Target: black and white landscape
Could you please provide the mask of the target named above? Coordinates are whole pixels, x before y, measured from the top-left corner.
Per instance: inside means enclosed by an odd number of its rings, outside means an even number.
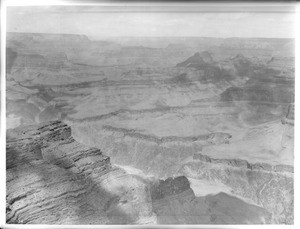
[[[97,38],[81,31],[74,21],[77,33],[69,34],[64,29],[71,14],[66,8],[66,18],[60,15],[61,24],[54,24],[22,27],[22,17],[27,24],[33,14],[38,21],[34,8],[23,12],[16,10],[8,10],[8,28],[6,46],[6,122],[7,131],[6,154],[6,221],[10,224],[293,224],[294,220],[294,90],[295,75],[293,38],[250,36],[246,34],[236,35],[239,27],[232,28],[232,38],[227,27],[222,27],[222,15],[214,29],[219,31],[217,37],[191,34],[184,27],[181,35],[171,36],[149,29],[149,36],[141,29],[143,36],[137,36],[140,27],[124,36],[123,29],[120,36],[111,35],[101,37],[105,30]],[[78,20],[97,16],[97,12],[82,13],[78,7]],[[267,14],[257,16],[257,28],[271,17],[277,17]],[[264,29],[275,34],[274,29],[284,27],[286,20],[276,21],[276,26]],[[248,25],[246,13],[241,19],[255,36],[255,27]],[[109,26],[109,21],[90,20],[92,25],[105,23]],[[168,27],[172,21],[159,21]],[[139,23],[146,25],[141,15]],[[47,16],[48,7],[41,12]],[[228,35],[222,36],[222,28]]]

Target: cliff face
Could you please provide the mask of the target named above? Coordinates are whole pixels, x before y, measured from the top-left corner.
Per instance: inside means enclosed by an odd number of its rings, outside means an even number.
[[[24,224],[158,224],[168,224],[181,223],[185,224],[246,223],[270,223],[271,217],[268,211],[256,205],[251,205],[238,198],[222,193],[215,195],[196,197],[190,186],[190,182],[185,176],[171,177],[165,180],[147,179],[142,176],[126,172],[118,167],[113,166],[110,162],[110,158],[102,154],[101,150],[84,146],[73,139],[70,127],[60,121],[56,121],[12,129],[7,132],[7,174],[6,211],[7,223]],[[229,208],[233,212],[228,212]]]
[[[171,176],[181,167],[181,163],[189,156],[196,152],[201,151],[202,147],[206,145],[219,145],[227,143],[230,139],[230,135],[223,133],[214,133],[205,135],[182,137],[175,136],[159,137],[147,134],[145,132],[141,133],[137,131],[125,129],[108,127],[102,128],[95,122],[93,126],[89,124],[84,123],[77,125],[72,124],[74,138],[86,144],[101,148],[112,158],[112,162],[117,164],[133,166],[133,167],[144,171],[145,173],[154,175],[165,179]]]
[[[7,148],[7,223],[72,224],[109,224],[147,222],[155,223],[155,218],[152,213],[150,192],[145,191],[147,187],[146,183],[130,175],[126,174],[123,170],[113,167],[110,163],[109,157],[103,155],[99,149],[86,147],[76,142],[71,136],[71,131],[70,127],[60,122],[51,122],[47,124],[35,125],[8,131]]]
[[[215,159],[205,155],[197,154],[193,156],[195,160],[184,165],[181,170],[180,173],[188,177],[192,177],[199,180],[203,179],[215,182],[219,182],[231,188],[231,193],[235,195],[243,197],[262,207],[272,213],[271,222],[283,224],[289,224],[293,223],[293,212],[294,204],[293,197],[294,193],[293,180],[293,166],[285,165],[271,165],[263,163],[250,163],[244,160],[230,159]]]
[[[211,195],[196,197],[193,191],[190,187],[190,184],[188,180],[185,176],[181,176],[173,178],[169,178],[165,180],[161,180],[155,185],[153,185],[152,192],[153,210],[157,216],[157,222],[160,224],[238,224],[242,223],[245,224],[249,223],[254,224],[262,224],[271,222],[271,214],[266,210],[256,205],[249,204],[238,198],[222,192],[215,195]]]

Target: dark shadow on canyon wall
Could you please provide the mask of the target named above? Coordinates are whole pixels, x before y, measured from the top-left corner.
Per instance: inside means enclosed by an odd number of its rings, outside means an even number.
[[[62,180],[64,182],[55,184],[58,189],[63,187],[60,185],[65,185],[64,193],[66,198],[55,199],[55,195],[52,202],[46,204],[53,204],[53,210],[47,206],[38,206],[33,203],[33,205],[27,208],[33,208],[34,214],[41,214],[41,218],[45,215],[56,215],[58,223],[61,219],[63,222],[65,216],[54,210],[58,207],[62,207],[75,214],[71,215],[71,220],[77,224],[104,224],[96,219],[107,216],[108,221],[107,224],[129,224],[134,222],[134,219],[128,214],[117,207],[119,197],[106,191],[99,183],[97,183],[89,177],[75,173],[64,167],[67,164],[59,158],[54,158],[55,164],[51,163],[40,158],[39,152],[41,152],[41,149],[37,147],[37,151],[35,153],[28,151],[28,155],[18,149],[7,149],[6,169],[10,172],[9,179],[7,176],[7,183],[12,177],[16,178],[24,176],[24,168],[26,168],[26,174],[31,173],[33,177],[38,176],[40,177],[38,185],[41,189],[32,191],[37,192],[50,190],[51,185],[51,177],[56,176],[57,170],[62,170],[58,172],[58,177],[53,180],[58,181]],[[24,200],[24,198],[32,198],[32,194],[30,191],[25,193],[20,194],[19,197],[7,200],[6,209],[7,224],[30,224],[30,220],[26,221],[19,221],[18,216],[14,217],[9,217],[9,212],[15,207],[13,205],[19,200]],[[78,192],[78,195],[68,196],[68,193],[74,193],[74,191],[82,191],[81,189],[77,190],[73,189],[72,182],[76,186],[78,185],[83,189],[83,193]],[[30,217],[30,209],[28,209],[29,211],[22,216]],[[11,193],[8,193],[9,188],[7,186],[6,197]],[[54,168],[49,171],[49,166],[54,166]],[[66,180],[71,183],[66,184]],[[43,196],[43,198],[47,198],[47,196]],[[32,202],[37,201],[33,199]],[[44,223],[42,220],[40,223]],[[55,221],[53,224],[57,224]],[[17,208],[13,210],[18,210]]]

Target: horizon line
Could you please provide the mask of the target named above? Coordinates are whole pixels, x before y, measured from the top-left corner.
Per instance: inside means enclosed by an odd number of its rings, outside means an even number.
[[[294,39],[295,41],[295,37],[236,37],[238,36],[230,37],[224,37],[204,36],[101,36],[104,38],[207,38],[226,39],[235,38],[254,39]],[[85,36],[89,38],[89,39],[94,38],[100,38],[100,35],[99,37],[97,36],[89,35],[78,33],[51,33],[31,32],[22,32],[10,31],[6,31],[6,35],[8,33],[20,33],[27,34],[40,34],[59,35],[72,35]]]

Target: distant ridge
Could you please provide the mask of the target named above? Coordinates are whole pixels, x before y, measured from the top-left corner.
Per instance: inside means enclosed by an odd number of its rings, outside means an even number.
[[[36,40],[42,39],[47,40],[51,40],[56,41],[54,40],[64,41],[62,40],[69,41],[82,41],[89,42],[90,40],[88,37],[88,36],[81,34],[66,34],[46,33],[26,33],[12,32],[8,32],[7,35],[7,39],[10,40],[29,39],[38,39]]]
[[[192,56],[188,58],[188,59],[183,62],[176,65],[178,67],[196,67],[194,68],[200,67],[206,64],[207,63],[212,63],[213,61],[213,59],[210,53],[206,51],[200,52],[202,53],[197,52]]]

